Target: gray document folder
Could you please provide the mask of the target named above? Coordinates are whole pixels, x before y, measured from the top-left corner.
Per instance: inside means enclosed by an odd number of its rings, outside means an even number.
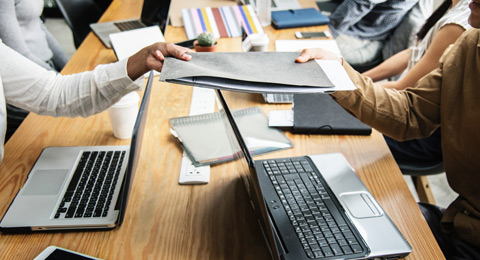
[[[189,62],[169,57],[166,58],[161,74],[160,81],[170,82],[209,88],[213,88],[258,93],[316,93],[334,89],[334,85],[327,76],[321,66],[312,60],[305,63],[296,63],[295,59],[300,54],[295,52],[233,52],[229,53],[219,52],[211,53],[192,53],[192,58]]]

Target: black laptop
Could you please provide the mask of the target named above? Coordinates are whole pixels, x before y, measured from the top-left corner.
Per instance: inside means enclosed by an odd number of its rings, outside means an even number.
[[[403,258],[411,252],[411,247],[350,166],[342,154],[324,154],[254,161],[250,154],[221,91],[216,89],[225,129],[230,140],[230,147],[237,156],[236,167],[244,178],[244,182],[250,197],[268,246],[274,259],[394,259]]]

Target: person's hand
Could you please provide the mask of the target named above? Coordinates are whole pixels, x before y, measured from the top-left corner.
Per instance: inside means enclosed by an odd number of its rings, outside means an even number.
[[[127,62],[127,73],[130,78],[134,80],[151,70],[155,70],[160,72],[163,66],[163,62],[166,56],[170,56],[187,61],[191,59],[191,56],[186,53],[194,52],[189,49],[169,43],[158,42],[144,48],[135,54],[130,57]]]
[[[335,54],[331,52],[324,49],[316,48],[318,49],[304,49],[301,53],[295,60],[297,62],[301,63],[306,62],[313,59],[335,60],[338,60],[342,65],[342,59]]]

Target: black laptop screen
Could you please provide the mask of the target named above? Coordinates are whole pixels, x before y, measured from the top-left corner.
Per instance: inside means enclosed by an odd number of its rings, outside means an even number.
[[[131,141],[127,168],[121,190],[121,195],[118,199],[120,200],[120,212],[117,224],[120,225],[123,221],[127,205],[129,195],[131,187],[135,174],[142,146],[143,139],[149,104],[150,99],[151,87],[153,80],[154,75],[153,71],[149,73],[149,77],[147,82],[142,100],[134,127]]]
[[[158,25],[163,34],[165,34],[165,30],[168,24],[169,11],[171,2],[171,0],[144,0],[144,3],[142,11],[141,18],[142,22],[147,26]]]
[[[258,219],[263,233],[267,241],[271,253],[274,259],[279,259],[277,247],[275,241],[273,230],[270,224],[269,216],[267,211],[267,207],[263,198],[260,185],[254,165],[253,159],[250,153],[231,112],[225,100],[221,91],[217,89],[216,91],[222,120],[225,126],[225,130],[227,134],[234,157],[235,169],[240,170],[240,176],[244,179],[244,184],[251,200],[253,207]]]

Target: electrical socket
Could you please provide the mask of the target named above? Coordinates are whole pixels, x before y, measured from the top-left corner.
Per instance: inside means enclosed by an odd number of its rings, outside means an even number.
[[[179,179],[179,184],[206,184],[209,182],[210,168],[211,167],[207,166],[196,167],[184,153],[184,158],[183,156],[182,162]]]
[[[179,177],[179,184],[207,184],[209,181],[210,170],[210,166],[195,167],[184,151]],[[190,107],[190,115],[196,115],[201,114],[210,113],[214,112],[215,108],[215,94],[214,90],[204,88],[194,87],[192,95],[192,99]]]

